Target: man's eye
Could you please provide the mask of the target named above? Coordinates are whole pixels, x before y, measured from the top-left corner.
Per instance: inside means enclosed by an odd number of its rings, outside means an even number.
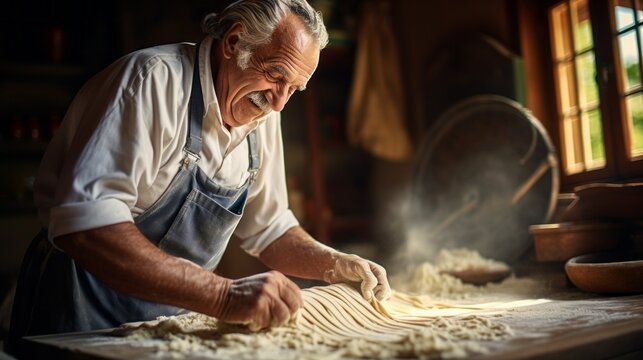
[[[276,73],[272,72],[267,72],[266,75],[269,80],[275,82],[280,80],[280,75]]]

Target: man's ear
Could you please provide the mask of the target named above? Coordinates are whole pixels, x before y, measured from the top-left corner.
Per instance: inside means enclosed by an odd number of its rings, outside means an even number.
[[[229,59],[233,57],[237,51],[238,44],[239,40],[239,34],[245,29],[241,23],[234,23],[228,31],[223,38],[223,54],[226,59]]]

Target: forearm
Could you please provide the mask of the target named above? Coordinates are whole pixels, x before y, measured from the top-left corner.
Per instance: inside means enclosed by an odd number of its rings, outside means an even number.
[[[266,248],[259,256],[260,260],[269,267],[279,271],[287,275],[294,276],[301,278],[317,280],[326,280],[327,272],[334,268],[336,259],[337,251],[317,241],[300,226],[297,226],[290,229]]]
[[[154,245],[131,223],[122,223],[61,236],[54,239],[56,244],[84,268],[113,289],[128,295],[155,302],[172,305],[215,316],[221,311],[220,305],[226,294],[230,280],[218,276],[205,270],[193,263],[167,254]]]
[[[356,255],[342,253],[316,241],[304,230],[298,226],[292,228],[266,248],[259,257],[266,265],[285,274],[302,278],[320,280],[331,283],[344,282],[359,283],[363,297],[370,301],[374,295],[379,301],[388,298],[391,292],[385,269],[376,263],[363,259]]]

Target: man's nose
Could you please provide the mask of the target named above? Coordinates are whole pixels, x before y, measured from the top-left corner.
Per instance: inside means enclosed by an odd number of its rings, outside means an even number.
[[[288,86],[280,86],[282,87],[277,87],[271,91],[272,98],[270,102],[273,111],[279,112],[282,111],[289,98]]]

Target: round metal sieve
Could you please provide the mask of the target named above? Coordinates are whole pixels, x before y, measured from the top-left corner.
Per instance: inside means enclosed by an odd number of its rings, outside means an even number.
[[[426,236],[426,246],[434,252],[443,248],[465,247],[479,251],[483,256],[511,263],[519,259],[529,248],[531,243],[528,226],[549,221],[554,209],[559,186],[557,158],[554,148],[542,124],[519,104],[502,96],[482,95],[466,99],[452,106],[438,118],[421,143],[413,176],[412,191],[414,200],[412,226]]]

